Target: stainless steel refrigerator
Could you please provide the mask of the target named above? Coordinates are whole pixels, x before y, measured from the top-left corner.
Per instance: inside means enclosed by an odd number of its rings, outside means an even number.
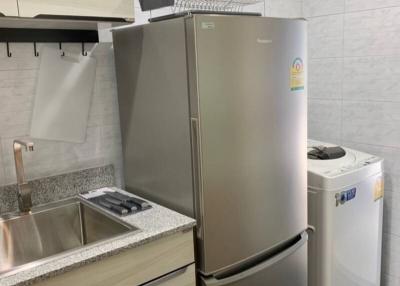
[[[290,20],[252,16],[196,14],[189,13],[140,26],[117,28],[113,32],[117,77],[126,189],[149,199],[196,218],[197,262],[199,285],[218,286],[307,286],[307,162],[306,39],[306,24],[304,20]]]

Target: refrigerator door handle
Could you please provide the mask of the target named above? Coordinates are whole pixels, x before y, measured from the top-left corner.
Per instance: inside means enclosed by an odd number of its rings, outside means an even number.
[[[191,141],[192,147],[192,161],[193,175],[194,197],[195,213],[197,220],[197,224],[196,228],[197,232],[197,238],[203,239],[203,217],[202,188],[201,162],[200,138],[199,129],[199,123],[197,118],[191,118],[191,129],[192,143]]]
[[[221,279],[217,279],[214,277],[204,279],[207,281],[206,286],[219,286],[230,285],[261,272],[266,269],[288,257],[294,253],[304,245],[308,239],[308,235],[306,231],[301,234],[301,239],[296,243],[279,254],[257,265],[242,272],[226,278]]]

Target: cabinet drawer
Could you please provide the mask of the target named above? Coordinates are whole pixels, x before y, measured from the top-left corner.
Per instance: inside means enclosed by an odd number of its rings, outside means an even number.
[[[19,11],[21,17],[36,17],[40,15],[65,16],[110,18],[119,18],[133,20],[134,16],[134,0],[128,0],[68,0],[19,0]]]
[[[0,16],[18,16],[18,9],[17,0],[1,0],[0,3]]]
[[[193,231],[175,234],[121,253],[94,263],[79,268],[55,277],[33,284],[36,286],[109,286],[130,286],[141,285],[164,275],[191,264],[194,263]],[[174,285],[178,286],[178,284],[164,284],[167,285]],[[182,279],[177,276],[176,279]],[[182,276],[183,279],[187,276]]]
[[[192,264],[189,266],[173,272],[153,281],[148,283],[142,286],[195,286],[196,282],[195,269],[195,264]]]

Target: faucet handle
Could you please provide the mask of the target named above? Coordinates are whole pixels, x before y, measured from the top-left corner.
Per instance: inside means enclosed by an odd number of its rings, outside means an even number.
[[[14,143],[14,149],[19,148],[22,146],[24,146],[27,152],[28,151],[34,151],[34,143],[30,141],[16,140],[18,139],[14,140],[13,145]]]
[[[34,143],[32,142],[28,142],[27,147],[27,151],[34,151]]]

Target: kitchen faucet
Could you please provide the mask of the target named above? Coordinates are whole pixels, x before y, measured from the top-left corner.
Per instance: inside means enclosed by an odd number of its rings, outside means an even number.
[[[24,213],[30,212],[32,205],[31,192],[32,194],[31,188],[25,180],[25,174],[23,165],[22,154],[22,147],[24,146],[26,151],[34,151],[34,142],[27,142],[19,140],[14,140],[13,145],[16,171],[18,190],[18,203],[20,211]]]

